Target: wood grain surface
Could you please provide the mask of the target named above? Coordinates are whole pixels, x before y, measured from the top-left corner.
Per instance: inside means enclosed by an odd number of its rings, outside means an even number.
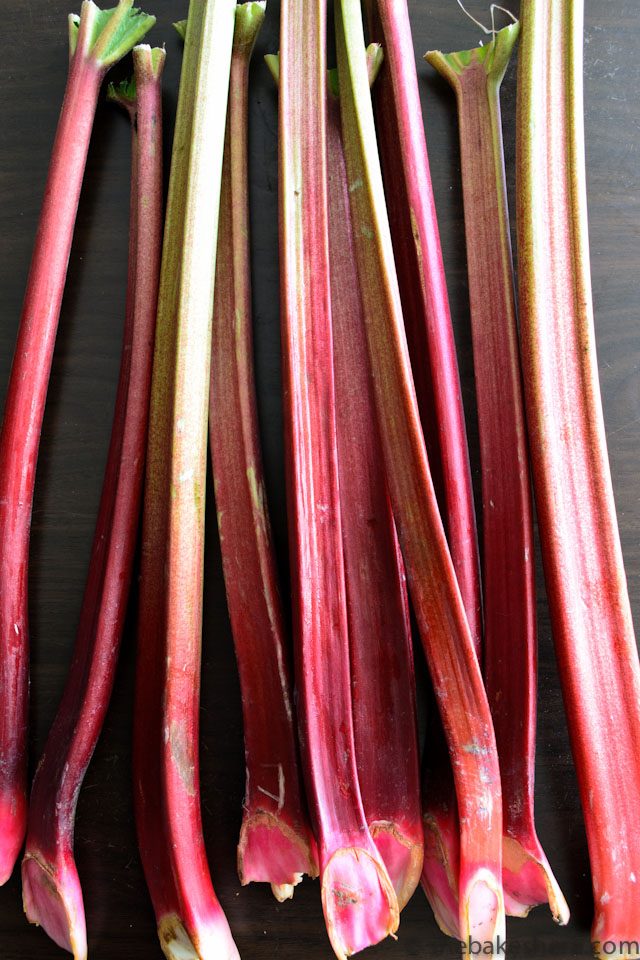
[[[130,139],[127,119],[103,101],[98,112],[76,230],[44,424],[33,519],[30,604],[32,643],[31,763],[38,757],[60,696],[74,640],[106,454],[119,360],[125,293]],[[637,479],[640,465],[640,207],[640,56],[640,5],[637,0],[586,0],[585,93],[590,222],[599,357],[610,455],[634,614],[640,615],[640,509]],[[214,880],[244,960],[329,960],[332,954],[324,930],[317,882],[304,881],[292,902],[279,906],[265,887],[240,888],[234,867],[243,788],[243,752],[239,690],[225,602],[214,510],[208,510],[202,716],[202,786],[206,835]],[[4,396],[51,145],[66,78],[66,18],[71,0],[0,0],[0,389]],[[135,843],[130,785],[131,721],[135,638],[130,615],[111,709],[79,800],[75,851],[84,888],[91,960],[151,960],[161,955]],[[539,596],[540,671],[537,814],[540,835],[573,912],[569,928],[557,929],[544,908],[509,924],[509,957],[530,959],[590,957],[589,927],[592,908],[587,851],[541,582]],[[283,571],[287,575],[280,397],[277,223],[276,97],[261,55],[278,50],[278,0],[269,0],[268,17],[257,47],[251,79],[251,180],[256,348],[261,420],[271,507]],[[419,60],[420,85],[471,434],[474,475],[477,481],[477,434],[472,411],[473,387],[457,133],[452,92]],[[481,36],[452,0],[410,0],[416,56],[429,48],[460,49],[477,44]],[[456,958],[459,948],[439,933],[420,890],[403,914],[398,943],[389,941],[371,952],[372,958]],[[41,931],[28,927],[22,911],[18,874],[0,892],[0,956],[6,960],[53,960],[63,955]],[[187,0],[145,0],[144,7],[158,17],[151,41],[166,44],[165,101],[168,138],[175,109],[181,50],[170,23],[187,15]],[[508,178],[513,199],[515,70],[511,68],[503,85],[503,102]],[[468,6],[485,20],[488,3],[468,0]]]

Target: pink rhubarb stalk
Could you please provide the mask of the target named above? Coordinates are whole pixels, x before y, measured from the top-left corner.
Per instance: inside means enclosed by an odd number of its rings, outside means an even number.
[[[382,43],[386,58],[374,94],[381,163],[404,321],[422,426],[435,490],[474,643],[479,648],[482,627],[478,546],[469,457],[458,367],[426,143],[407,0],[366,0],[371,38]],[[424,775],[424,810],[425,848],[423,885],[440,927],[448,933],[457,935],[457,865],[459,858],[459,828],[452,773],[444,736],[434,708],[429,720]]]
[[[412,379],[380,166],[364,48],[364,35],[359,0],[339,0],[335,11],[344,144],[349,181],[357,259],[365,312],[368,344],[388,484],[415,612],[450,750],[460,813],[459,927],[462,939],[491,944],[489,950],[497,954],[504,937],[504,908],[501,879],[502,816],[498,758],[488,702],[436,500],[420,423],[417,402]]]
[[[10,877],[24,838],[27,814],[26,791],[28,684],[28,561],[30,528],[37,456],[53,352],[82,181],[100,86],[108,69],[125,55],[148,30],[155,20],[132,8],[132,0],[121,0],[116,9],[102,11],[92,2],[84,1],[80,16],[69,17],[70,62],[68,80],[54,145],[22,312],[0,439],[0,886]]]
[[[166,956],[173,959],[234,960],[238,955],[225,917],[213,890],[202,833],[198,755],[205,490],[212,316],[219,203],[231,54],[236,6],[234,0],[197,0],[190,7],[175,134],[161,273],[152,391],[144,517],[134,744],[134,773],[136,820],[142,859],[157,918],[160,941]]]
[[[521,343],[527,419],[542,551],[552,625],[589,846],[595,906],[592,934],[596,956],[633,957],[632,941],[640,940],[640,831],[640,800],[636,786],[640,780],[640,672],[614,503],[598,378],[589,257],[584,142],[582,55],[583,41],[583,0],[523,0],[517,126],[517,209]]]
[[[337,956],[342,959],[396,931],[399,917],[397,897],[366,823],[356,769],[350,680],[349,645],[339,493],[333,366],[326,148],[326,0],[284,0],[281,12],[279,143],[280,237],[284,407],[294,623],[303,762],[312,817],[318,841],[323,908],[330,940]]]
[[[161,80],[165,51],[142,46],[134,48],[135,92],[131,108],[133,127],[130,264],[122,360],[110,446],[89,571],[74,654],[66,687],[35,777],[30,800],[26,851],[22,868],[24,908],[30,922],[41,925],[54,941],[81,960],[87,956],[86,928],[82,892],[73,853],[76,802],[82,782],[102,727],[111,694],[126,609],[138,528],[146,442],[162,227],[162,125]]]
[[[277,900],[289,899],[305,873],[317,876],[315,842],[309,825],[300,775],[295,717],[284,618],[266,498],[260,444],[253,358],[249,233],[248,160],[248,74],[252,50],[265,16],[265,2],[248,2],[237,8],[231,72],[219,229],[213,329],[210,404],[210,432],[216,504],[227,599],[241,683],[245,748],[246,783],[242,825],[238,849],[238,873],[243,884],[255,881],[270,883]]]
[[[485,684],[492,712],[500,762],[503,799],[503,881],[507,913],[525,917],[532,907],[548,901],[556,921],[567,923],[569,911],[537,837],[534,818],[537,669],[534,550],[531,487],[517,327],[500,108],[500,87],[519,33],[518,22],[498,31],[489,43],[476,49],[446,55],[434,50],[425,57],[449,82],[457,95],[473,347],[481,457],[483,516],[483,554],[484,666]]]
[[[338,97],[329,95],[327,141],[328,168],[330,252],[334,359],[340,495],[352,677],[352,699],[357,770],[367,823],[393,883],[402,910],[419,882],[422,867],[424,836],[422,825],[412,640],[405,575],[387,490],[367,348],[364,313],[357,269]],[[377,72],[383,53],[375,44],[369,50],[370,74]]]
[[[459,374],[426,143],[407,0],[366,0],[371,39],[382,44],[385,58],[374,92],[379,146],[400,294],[419,408],[432,473],[454,565],[474,642],[478,643],[481,633],[481,611],[479,565],[474,502]]]

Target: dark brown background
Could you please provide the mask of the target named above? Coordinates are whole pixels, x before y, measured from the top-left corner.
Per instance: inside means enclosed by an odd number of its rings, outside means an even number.
[[[32,676],[31,757],[39,755],[62,689],[74,637],[104,466],[119,358],[126,274],[129,155],[128,121],[105,103],[99,107],[77,225],[45,419],[33,520],[31,579]],[[636,0],[587,0],[585,61],[587,150],[591,238],[599,356],[610,455],[634,612],[639,616],[640,512],[637,476],[640,463],[639,289],[640,101],[640,6]],[[240,888],[235,872],[235,850],[243,787],[243,754],[239,692],[224,596],[214,511],[208,513],[202,725],[202,780],[206,833],[215,884],[244,960],[318,960],[332,956],[322,924],[318,884],[306,880],[291,903],[279,906],[264,887]],[[0,0],[0,390],[5,390],[47,165],[66,76],[66,18],[71,0]],[[135,843],[130,792],[130,754],[134,633],[127,629],[112,706],[79,800],[76,851],[85,896],[91,958],[145,960],[161,956]],[[557,930],[543,907],[525,921],[510,921],[510,957],[588,957],[591,901],[587,854],[542,588],[539,606],[540,650],[540,700],[537,808],[539,832],[572,909],[571,927]],[[278,1],[271,0],[253,67],[251,105],[251,173],[256,345],[261,414],[271,504],[283,565],[286,553],[279,377],[278,282],[276,214],[276,99],[261,55],[278,49]],[[472,406],[472,380],[457,137],[452,94],[420,60],[420,84],[467,406]],[[452,0],[410,0],[416,55],[429,48],[458,49],[477,44],[481,36]],[[0,957],[10,960],[55,960],[62,952],[23,918],[17,874],[0,893]],[[420,890],[403,914],[399,943],[386,942],[370,955],[400,959],[458,957],[458,947],[439,934]],[[168,133],[174,112],[181,56],[171,23],[187,14],[187,0],[145,0],[145,8],[159,17],[151,40],[168,46],[165,101]],[[509,70],[503,90],[507,169],[513,197],[515,71]],[[468,0],[468,7],[484,18],[488,3]],[[602,789],[639,789],[639,784],[602,784]],[[477,466],[476,429],[471,420],[472,455]]]

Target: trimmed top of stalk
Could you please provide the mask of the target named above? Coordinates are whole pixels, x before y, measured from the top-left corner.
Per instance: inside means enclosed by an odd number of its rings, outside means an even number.
[[[500,83],[504,76],[520,31],[520,24],[518,20],[494,33],[491,41],[476,48],[445,54],[437,50],[427,52],[424,56],[425,60],[441,74],[455,87],[458,79],[465,70],[476,65],[480,65],[488,76]]]
[[[265,17],[267,0],[248,0],[250,1],[237,5],[235,14],[234,47],[246,46],[249,53],[252,49]],[[187,20],[185,19],[172,24],[183,40],[186,36]]]
[[[133,7],[133,0],[121,0],[116,7],[102,11],[92,0],[84,0],[80,14],[70,14],[69,19],[69,51],[71,59],[79,52],[85,57],[95,60],[98,64],[107,69],[121,59],[140,41],[156,22],[156,18]]]

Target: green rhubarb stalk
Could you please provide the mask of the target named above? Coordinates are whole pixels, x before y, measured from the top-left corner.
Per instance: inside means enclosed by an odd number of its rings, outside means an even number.
[[[232,0],[194,0],[190,7],[173,152],[162,265],[152,395],[143,540],[134,750],[137,826],[145,873],[153,901],[163,950],[171,959],[232,960],[238,953],[212,886],[202,833],[198,756],[204,518],[211,335],[219,202],[230,67],[236,5]]]

